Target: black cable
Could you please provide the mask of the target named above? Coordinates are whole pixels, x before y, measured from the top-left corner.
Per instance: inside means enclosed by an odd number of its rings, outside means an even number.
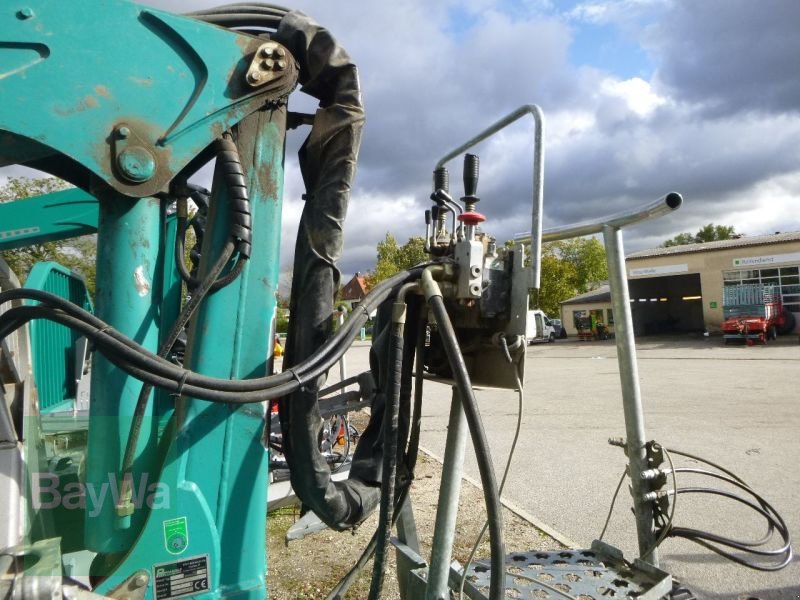
[[[416,357],[416,368],[414,386],[414,402],[412,416],[413,420],[409,436],[408,447],[406,451],[407,459],[406,463],[409,474],[413,477],[418,457],[418,452],[421,433],[421,416],[423,396],[424,370],[424,356],[427,326],[427,321],[423,310],[423,315],[419,322],[419,328],[415,353]]]
[[[405,501],[409,498],[410,487],[414,479],[414,473],[418,457],[421,432],[422,393],[424,378],[424,355],[427,321],[423,312],[420,318],[415,352],[416,364],[416,369],[414,384],[414,396],[413,419],[404,461],[409,476],[407,481],[403,483],[398,496],[392,518],[395,522]],[[377,546],[377,529],[370,541],[353,567],[338,583],[328,595],[325,600],[341,600],[374,553]]]
[[[749,493],[756,499],[765,511],[772,511],[776,516],[777,514],[766,501],[746,484],[741,482],[741,480],[736,480],[705,469],[684,467],[674,470],[679,473],[690,473],[708,476],[724,481]],[[759,546],[767,542],[771,538],[775,528],[772,520],[768,519],[768,529],[765,535],[759,540],[749,542],[739,541],[742,545]]]
[[[238,257],[236,264],[226,275],[212,282],[211,291],[216,291],[230,284],[240,275],[250,255],[252,247],[252,218],[247,184],[238,149],[227,131],[223,137],[215,141],[212,145],[216,153],[216,166],[228,192],[228,204],[230,213],[229,234],[236,242]],[[184,261],[185,245],[185,237],[188,225],[186,216],[179,216],[174,248],[175,260],[179,274],[191,291],[203,283],[191,275]]]
[[[762,515],[766,519],[772,522],[784,540],[784,546],[775,550],[756,550],[753,544],[732,539],[695,529],[679,527],[673,527],[672,531],[674,536],[681,536],[686,533],[707,538],[715,542],[746,552],[762,556],[774,556],[783,554],[787,552],[791,552],[789,531],[782,518],[770,508],[772,514],[751,502],[730,492],[713,488],[694,487],[678,488],[678,494],[701,493],[726,497],[745,505]]]
[[[312,357],[283,373],[253,379],[233,380],[209,377],[183,369],[142,347],[87,311],[55,295],[35,290],[17,289],[0,293],[0,304],[15,299],[30,299],[47,303],[51,306],[23,306],[10,309],[0,316],[0,339],[32,318],[47,318],[78,330],[92,340],[110,361],[135,377],[172,392],[178,392],[182,382],[185,395],[208,400],[238,404],[264,401],[288,394],[309,383],[328,369],[344,354],[360,328],[373,310],[394,292],[396,288],[421,274],[423,266],[398,274],[381,282],[369,293],[343,326]]]
[[[504,586],[505,578],[505,551],[503,537],[502,509],[489,448],[476,399],[471,384],[470,377],[453,328],[441,296],[432,294],[429,300],[440,333],[444,348],[451,366],[474,446],[481,481],[484,493],[490,532],[491,562],[490,600],[502,600],[505,596]]]
[[[370,600],[377,600],[381,597],[385,573],[386,556],[392,528],[397,460],[401,375],[403,364],[404,324],[392,321],[389,343],[387,398],[383,427],[383,461],[381,487],[381,495],[375,559],[373,563],[373,573],[368,596]]]

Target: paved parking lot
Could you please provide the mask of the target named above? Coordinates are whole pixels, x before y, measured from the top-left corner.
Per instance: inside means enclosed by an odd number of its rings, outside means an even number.
[[[795,338],[783,338],[768,346],[725,346],[720,338],[644,338],[636,344],[648,439],[707,458],[734,471],[767,499],[786,520],[791,533],[800,541],[800,346]],[[581,546],[589,544],[602,530],[614,488],[626,463],[622,450],[606,444],[609,436],[624,436],[615,341],[581,343],[571,339],[529,347],[522,432],[504,497]],[[732,564],[689,542],[668,538],[661,547],[661,566],[688,583],[699,598],[755,598],[779,600],[800,599],[800,560],[778,573],[762,573]],[[694,527],[738,538],[757,538],[765,531],[759,518],[721,497],[703,501],[681,494],[675,519],[676,525]],[[516,423],[517,401],[515,393],[483,389],[478,396],[498,472],[505,463]],[[426,387],[422,444],[438,456],[443,455],[450,393],[448,386],[430,383]],[[634,526],[627,489],[622,490],[605,540],[623,549],[628,557],[636,554]],[[367,347],[359,344],[348,355],[350,374],[366,367]],[[478,476],[471,450],[467,452],[466,473],[477,480]],[[679,485],[694,485],[697,481],[684,476]],[[680,459],[681,466],[698,466],[692,461]]]
[[[800,540],[800,346],[795,338],[784,338],[767,347],[724,346],[720,338],[679,338],[638,341],[637,348],[648,439],[710,459],[734,471],[767,499],[787,521],[790,531]],[[504,496],[580,545],[589,544],[601,531],[614,489],[626,462],[622,450],[606,444],[609,436],[624,436],[615,342],[581,342],[567,340],[531,347],[528,352],[523,429]],[[763,573],[736,566],[689,542],[669,538],[662,546],[662,566],[689,584],[700,598],[733,598],[800,599],[800,561],[777,573]],[[693,497],[680,495],[675,523],[740,538],[757,538],[765,531],[758,517],[722,498],[700,501]],[[487,389],[477,394],[498,470],[507,457],[516,421],[517,401],[514,394]],[[430,384],[426,395],[423,444],[439,456],[443,454],[449,395],[449,388]],[[627,556],[635,556],[635,534],[628,490],[622,490],[605,540],[623,549]],[[468,452],[467,473],[477,479],[475,461]],[[696,484],[685,477],[679,485]],[[682,458],[680,465],[698,466]],[[718,488],[713,481],[703,485]]]

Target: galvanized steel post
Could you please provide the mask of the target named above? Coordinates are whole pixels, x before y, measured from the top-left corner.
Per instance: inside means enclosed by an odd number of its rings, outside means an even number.
[[[641,474],[647,467],[646,443],[643,412],[640,389],[630,300],[625,267],[622,233],[619,228],[604,224],[603,232],[608,264],[609,280],[615,324],[615,336],[622,391],[622,395],[626,434],[627,451],[640,557],[658,567],[658,554],[654,548],[647,558],[643,554],[653,548],[655,536],[652,505],[642,498],[646,490]]]
[[[454,386],[452,396],[441,483],[433,537],[431,562],[428,572],[426,600],[445,600],[450,597],[448,583],[462,478],[467,435],[466,419],[459,393]]]

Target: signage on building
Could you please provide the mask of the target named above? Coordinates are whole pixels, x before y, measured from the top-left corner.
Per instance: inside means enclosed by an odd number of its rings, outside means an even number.
[[[684,263],[682,264],[668,265],[653,267],[634,268],[629,270],[629,276],[633,277],[651,275],[661,275],[688,272],[688,264]]]
[[[733,259],[733,265],[734,267],[767,265],[775,263],[792,262],[800,262],[800,252],[795,253],[790,253],[775,255],[752,257],[737,258]]]

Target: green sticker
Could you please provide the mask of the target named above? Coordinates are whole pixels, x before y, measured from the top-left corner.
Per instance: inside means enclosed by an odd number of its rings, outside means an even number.
[[[164,540],[166,549],[170,554],[177,555],[182,553],[188,548],[188,529],[186,516],[163,521]]]
[[[715,309],[717,308],[717,302],[713,301],[711,302],[710,303],[710,308]]]

